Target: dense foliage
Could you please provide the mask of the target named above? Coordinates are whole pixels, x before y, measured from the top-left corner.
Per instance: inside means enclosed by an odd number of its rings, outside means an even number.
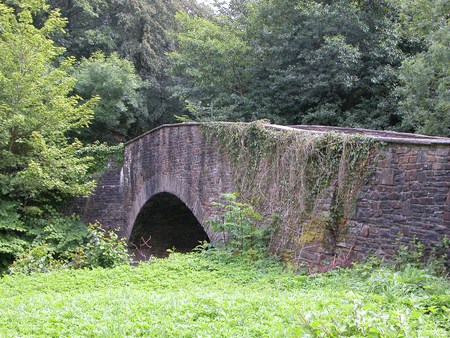
[[[65,22],[58,11],[50,11],[42,26],[36,28],[33,24],[33,18],[47,7],[43,1],[25,1],[15,2],[15,8],[6,5],[1,0],[0,5],[0,185],[0,212],[2,216],[0,226],[0,267],[22,251],[23,247],[34,235],[36,219],[47,219],[47,226],[52,226],[53,215],[49,212],[60,203],[71,197],[89,195],[95,183],[86,179],[93,161],[92,157],[79,155],[84,146],[77,140],[68,141],[67,132],[86,127],[92,117],[92,100],[82,104],[79,97],[71,94],[75,85],[75,79],[70,75],[74,60],[61,58],[64,49],[56,46],[49,36],[54,33],[62,30]]]
[[[112,269],[70,270],[46,274],[5,276],[0,281],[0,336],[35,336],[194,337],[198,336],[231,337],[446,337],[450,334],[449,320],[450,285],[448,281],[434,276],[423,270],[408,266],[398,270],[373,264],[367,264],[352,270],[338,270],[318,275],[293,274],[282,270],[280,265],[272,261],[242,261],[240,257],[215,255],[208,251],[201,254],[173,254],[167,259],[157,259],[135,267],[127,265]]]
[[[180,29],[177,35],[179,46],[171,55],[173,74],[184,76],[173,92],[186,104],[186,108],[195,119],[246,120],[268,118],[278,123],[297,124],[318,124],[363,127],[378,129],[401,129],[448,136],[449,116],[449,36],[448,1],[429,2],[420,0],[408,1],[361,1],[349,0],[327,1],[305,0],[250,0],[231,2],[230,8],[210,18],[193,17],[187,14],[177,14]]]
[[[137,75],[131,62],[120,58],[114,53],[107,57],[98,51],[88,59],[82,59],[77,68],[75,75],[77,79],[75,90],[82,98],[89,99],[98,96],[100,100],[94,109],[94,118],[89,127],[82,130],[79,137],[87,142],[103,141],[113,144],[131,137],[136,124],[144,123],[148,117],[144,91],[147,87],[145,82]]]
[[[427,1],[423,0],[407,1],[399,0],[401,5],[402,22],[404,29],[402,33],[408,38],[418,44],[417,53],[410,53],[409,57],[405,59],[399,71],[401,83],[398,89],[400,100],[401,111],[405,118],[404,124],[408,128],[422,133],[434,135],[449,135],[450,114],[450,18],[448,14],[450,10],[450,2],[446,0]]]
[[[118,238],[117,234],[112,231],[107,232],[98,224],[91,224],[85,231],[83,240],[64,247],[52,245],[50,241],[55,238],[51,237],[21,254],[8,269],[8,274],[25,274],[46,273],[51,271],[67,269],[98,268],[112,268],[116,266],[130,263],[131,256],[129,255],[125,241]],[[63,235],[67,236],[69,234],[65,233]]]
[[[75,0],[71,1],[48,0],[52,7],[60,9],[63,16],[68,18],[67,34],[55,35],[56,42],[67,48],[66,55],[88,59],[95,53],[102,52],[105,56],[103,71],[107,71],[107,66],[111,67],[115,64],[122,63],[110,75],[112,79],[96,93],[104,98],[104,103],[111,99],[122,104],[125,97],[128,102],[119,109],[116,105],[113,109],[108,111],[108,117],[113,121],[121,120],[119,129],[120,137],[111,138],[111,127],[103,131],[99,126],[105,117],[105,110],[100,108],[96,111],[95,122],[92,126],[93,131],[89,138],[97,137],[116,144],[118,138],[130,139],[151,128],[168,121],[173,121],[173,114],[181,109],[177,100],[173,99],[167,89],[172,80],[164,73],[168,63],[165,53],[174,49],[175,45],[170,33],[176,29],[177,24],[174,19],[175,12],[182,11],[199,14],[205,10],[193,0],[166,1],[162,0],[151,1],[145,0]],[[76,74],[77,79],[92,87],[98,86],[101,74],[86,76],[85,72],[89,65],[94,68],[100,61],[97,56],[96,63],[84,61],[80,64],[84,70]],[[125,96],[119,97],[117,92],[118,78],[129,79],[133,77],[130,82],[126,81],[122,83]],[[130,90],[134,92],[129,99],[126,95]],[[115,53],[116,60],[107,58]],[[133,65],[132,70],[128,63]]]

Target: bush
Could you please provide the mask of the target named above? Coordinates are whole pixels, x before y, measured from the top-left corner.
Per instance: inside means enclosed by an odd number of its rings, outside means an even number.
[[[17,258],[7,271],[11,274],[22,274],[45,273],[56,270],[71,268],[71,269],[90,268],[94,268],[98,267],[105,268],[111,268],[123,264],[130,264],[130,258],[127,251],[127,246],[123,239],[119,240],[117,234],[112,231],[106,231],[101,228],[100,224],[96,223],[88,225],[88,235],[85,241],[74,249],[68,249],[62,253],[58,253],[55,248],[46,242],[36,245]]]
[[[207,220],[212,226],[215,231],[221,232],[222,236],[222,240],[219,247],[235,254],[244,253],[248,256],[258,256],[259,253],[267,251],[267,246],[269,238],[269,230],[258,226],[257,222],[261,220],[262,216],[254,210],[254,208],[248,203],[238,202],[238,193],[222,194],[223,202],[213,202],[212,205],[220,208],[221,212],[220,216]]]
[[[63,268],[65,266],[64,261],[53,258],[55,253],[49,244],[44,242],[40,245],[33,247],[29,250],[20,256],[15,260],[11,266],[9,266],[8,271],[11,274],[25,274],[27,275],[35,273],[45,273]]]
[[[39,246],[44,242],[48,244],[57,256],[62,255],[66,252],[72,250],[86,242],[86,240],[89,234],[87,226],[80,221],[79,217],[74,215],[70,216],[65,215],[47,206],[43,214],[33,215],[29,216],[31,212],[27,209],[26,222],[28,225],[30,234],[34,237],[31,243],[31,247]],[[40,208],[35,207],[33,208],[39,210]]]
[[[416,239],[409,243],[400,245],[397,251],[394,262],[397,269],[403,269],[409,266],[419,269],[424,269],[432,271],[435,274],[447,277],[450,272],[450,240],[446,235],[442,240],[435,245],[427,248],[424,244]]]
[[[129,264],[130,260],[125,239],[119,239],[117,234],[113,231],[105,231],[100,224],[96,223],[94,224],[90,224],[88,228],[89,232],[89,235],[86,243],[78,247],[74,252],[70,254],[70,266],[74,268],[96,268],[94,267],[111,268],[123,264]]]

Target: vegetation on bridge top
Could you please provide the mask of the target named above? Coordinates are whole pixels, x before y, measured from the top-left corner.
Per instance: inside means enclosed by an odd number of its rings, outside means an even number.
[[[238,191],[244,201],[248,201],[255,206],[257,210],[265,215],[265,220],[272,222],[263,226],[272,228],[272,251],[285,256],[287,248],[297,248],[317,242],[323,245],[328,242],[329,249],[332,253],[339,238],[346,227],[346,221],[353,216],[356,193],[370,170],[369,164],[381,146],[380,142],[360,134],[300,132],[294,129],[279,130],[266,127],[267,121],[259,121],[248,124],[242,123],[207,123],[201,125],[207,136],[218,140],[219,146],[229,155]],[[300,252],[296,249],[292,254],[297,256]]]

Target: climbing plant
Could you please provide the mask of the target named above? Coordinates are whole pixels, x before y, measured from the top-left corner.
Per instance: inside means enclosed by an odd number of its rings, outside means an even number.
[[[320,133],[297,130],[292,128],[279,128],[269,125],[263,120],[247,124],[243,123],[222,123],[214,122],[203,124],[203,130],[210,141],[217,140],[220,147],[228,154],[234,175],[236,188],[243,199],[255,206],[256,210],[266,216],[266,227],[273,226],[273,219],[278,220],[276,230],[272,233],[270,245],[273,252],[285,255],[287,248],[292,248],[295,260],[300,257],[304,248],[313,245],[321,245],[329,249],[333,255],[337,240],[346,228],[347,221],[353,214],[357,192],[368,172],[368,164],[381,145],[373,139],[359,134],[351,135],[333,132]]]

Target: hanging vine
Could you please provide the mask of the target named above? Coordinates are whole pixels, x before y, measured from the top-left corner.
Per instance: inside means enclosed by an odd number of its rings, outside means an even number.
[[[319,243],[324,246],[331,246],[334,251],[336,241],[345,229],[346,221],[353,215],[357,191],[368,172],[368,164],[379,148],[380,143],[373,139],[360,134],[345,134],[333,132],[319,133],[290,129],[284,130],[268,127],[266,121],[258,121],[251,123],[222,123],[214,122],[201,125],[208,139],[217,139],[221,148],[228,154],[234,172],[235,184],[242,199],[254,205],[259,212],[267,216],[272,215],[272,219],[279,220],[277,228],[273,231],[271,243],[272,252],[285,255],[287,249],[292,248],[295,260],[301,256],[301,251],[309,246]]]

